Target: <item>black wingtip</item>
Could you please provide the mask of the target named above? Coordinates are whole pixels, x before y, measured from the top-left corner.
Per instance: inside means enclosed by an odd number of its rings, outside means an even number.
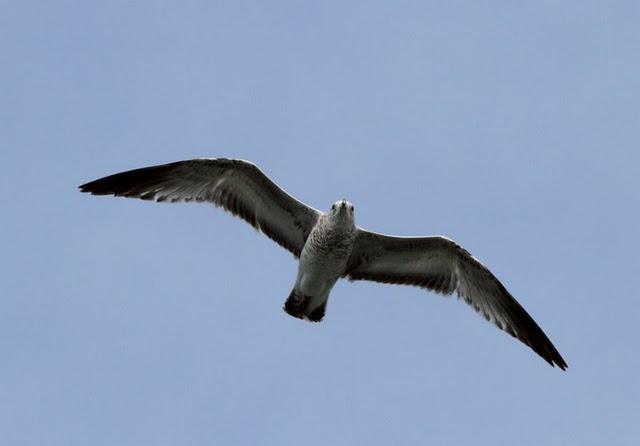
[[[543,337],[544,343],[532,345],[528,340],[522,340],[526,344],[536,353],[550,365],[553,367],[557,367],[565,372],[568,367],[568,365],[557,350],[540,329],[540,332],[544,338]]]
[[[144,187],[156,184],[164,179],[166,174],[182,162],[178,162],[168,164],[141,168],[122,172],[103,177],[81,185],[79,187],[80,192],[87,193],[94,195],[134,196],[137,196],[145,191]]]
[[[102,179],[101,179],[80,185],[78,188],[81,193],[89,193],[93,195],[115,195],[116,193],[115,191],[108,189],[110,188],[105,188]]]
[[[92,191],[91,184],[93,183],[89,182],[91,183],[86,183],[79,186],[78,187],[79,191],[82,193],[93,193]]]
[[[559,358],[555,360],[555,364],[563,371],[566,371],[568,367],[567,363],[560,357],[561,358]]]
[[[89,193],[95,195],[105,195],[114,193],[113,188],[108,186],[113,186],[112,182],[112,178],[119,174],[116,174],[94,180],[83,184],[78,187],[79,191],[83,193]]]
[[[548,357],[547,361],[551,363],[552,366],[559,366],[557,367],[564,371],[569,367],[566,362],[559,352],[547,337],[546,339],[547,343],[546,348]]]
[[[564,371],[568,368],[567,364],[560,354],[550,342],[548,343],[546,352],[541,352],[535,349],[533,350],[540,356],[548,363],[553,367],[557,367],[563,371]]]

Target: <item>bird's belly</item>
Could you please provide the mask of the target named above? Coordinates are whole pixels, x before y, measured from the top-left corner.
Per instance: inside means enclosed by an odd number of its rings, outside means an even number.
[[[303,294],[316,297],[326,297],[342,273],[346,263],[346,258],[325,253],[318,253],[311,250],[304,249],[301,255],[298,272],[297,287]]]

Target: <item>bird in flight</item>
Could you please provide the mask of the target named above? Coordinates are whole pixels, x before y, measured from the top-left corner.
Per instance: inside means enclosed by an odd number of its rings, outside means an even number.
[[[539,326],[491,272],[466,250],[448,238],[440,236],[414,237],[398,237],[365,230],[355,225],[354,205],[344,199],[335,202],[327,212],[321,212],[295,199],[269,178],[254,164],[243,160],[218,158],[189,160],[131,170],[104,177],[79,186],[81,191],[97,195],[111,195],[163,202],[209,202],[246,221],[292,253],[299,261],[295,283],[284,305],[284,311],[293,317],[319,323],[324,317],[330,291],[340,278],[417,286],[445,295],[454,293],[496,326],[522,341],[551,365],[566,370],[567,364]]]

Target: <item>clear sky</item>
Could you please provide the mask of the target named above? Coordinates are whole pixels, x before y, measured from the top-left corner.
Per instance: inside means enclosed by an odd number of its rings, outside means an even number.
[[[1,249],[0,260],[0,443],[7,445],[129,445],[294,444],[315,445],[388,444],[564,445],[639,444],[640,358],[638,351],[640,245],[640,8],[638,2],[399,2],[15,1],[3,3],[0,19]],[[254,162],[298,199],[323,210],[342,197],[355,203],[357,223],[366,228],[401,235],[443,234],[456,240],[488,266],[540,324],[569,364],[567,373],[550,367],[529,349],[486,322],[462,302],[409,287],[343,282],[334,288],[323,324],[308,324],[287,316],[281,308],[293,284],[297,265],[291,255],[241,221],[207,205],[172,205],[79,194],[77,185],[117,171],[200,156],[244,158]]]

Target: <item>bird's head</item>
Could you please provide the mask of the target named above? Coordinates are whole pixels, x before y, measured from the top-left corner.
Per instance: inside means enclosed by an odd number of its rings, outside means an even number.
[[[342,199],[333,203],[330,210],[327,214],[333,222],[342,226],[354,226],[354,208],[353,204],[344,199]]]

